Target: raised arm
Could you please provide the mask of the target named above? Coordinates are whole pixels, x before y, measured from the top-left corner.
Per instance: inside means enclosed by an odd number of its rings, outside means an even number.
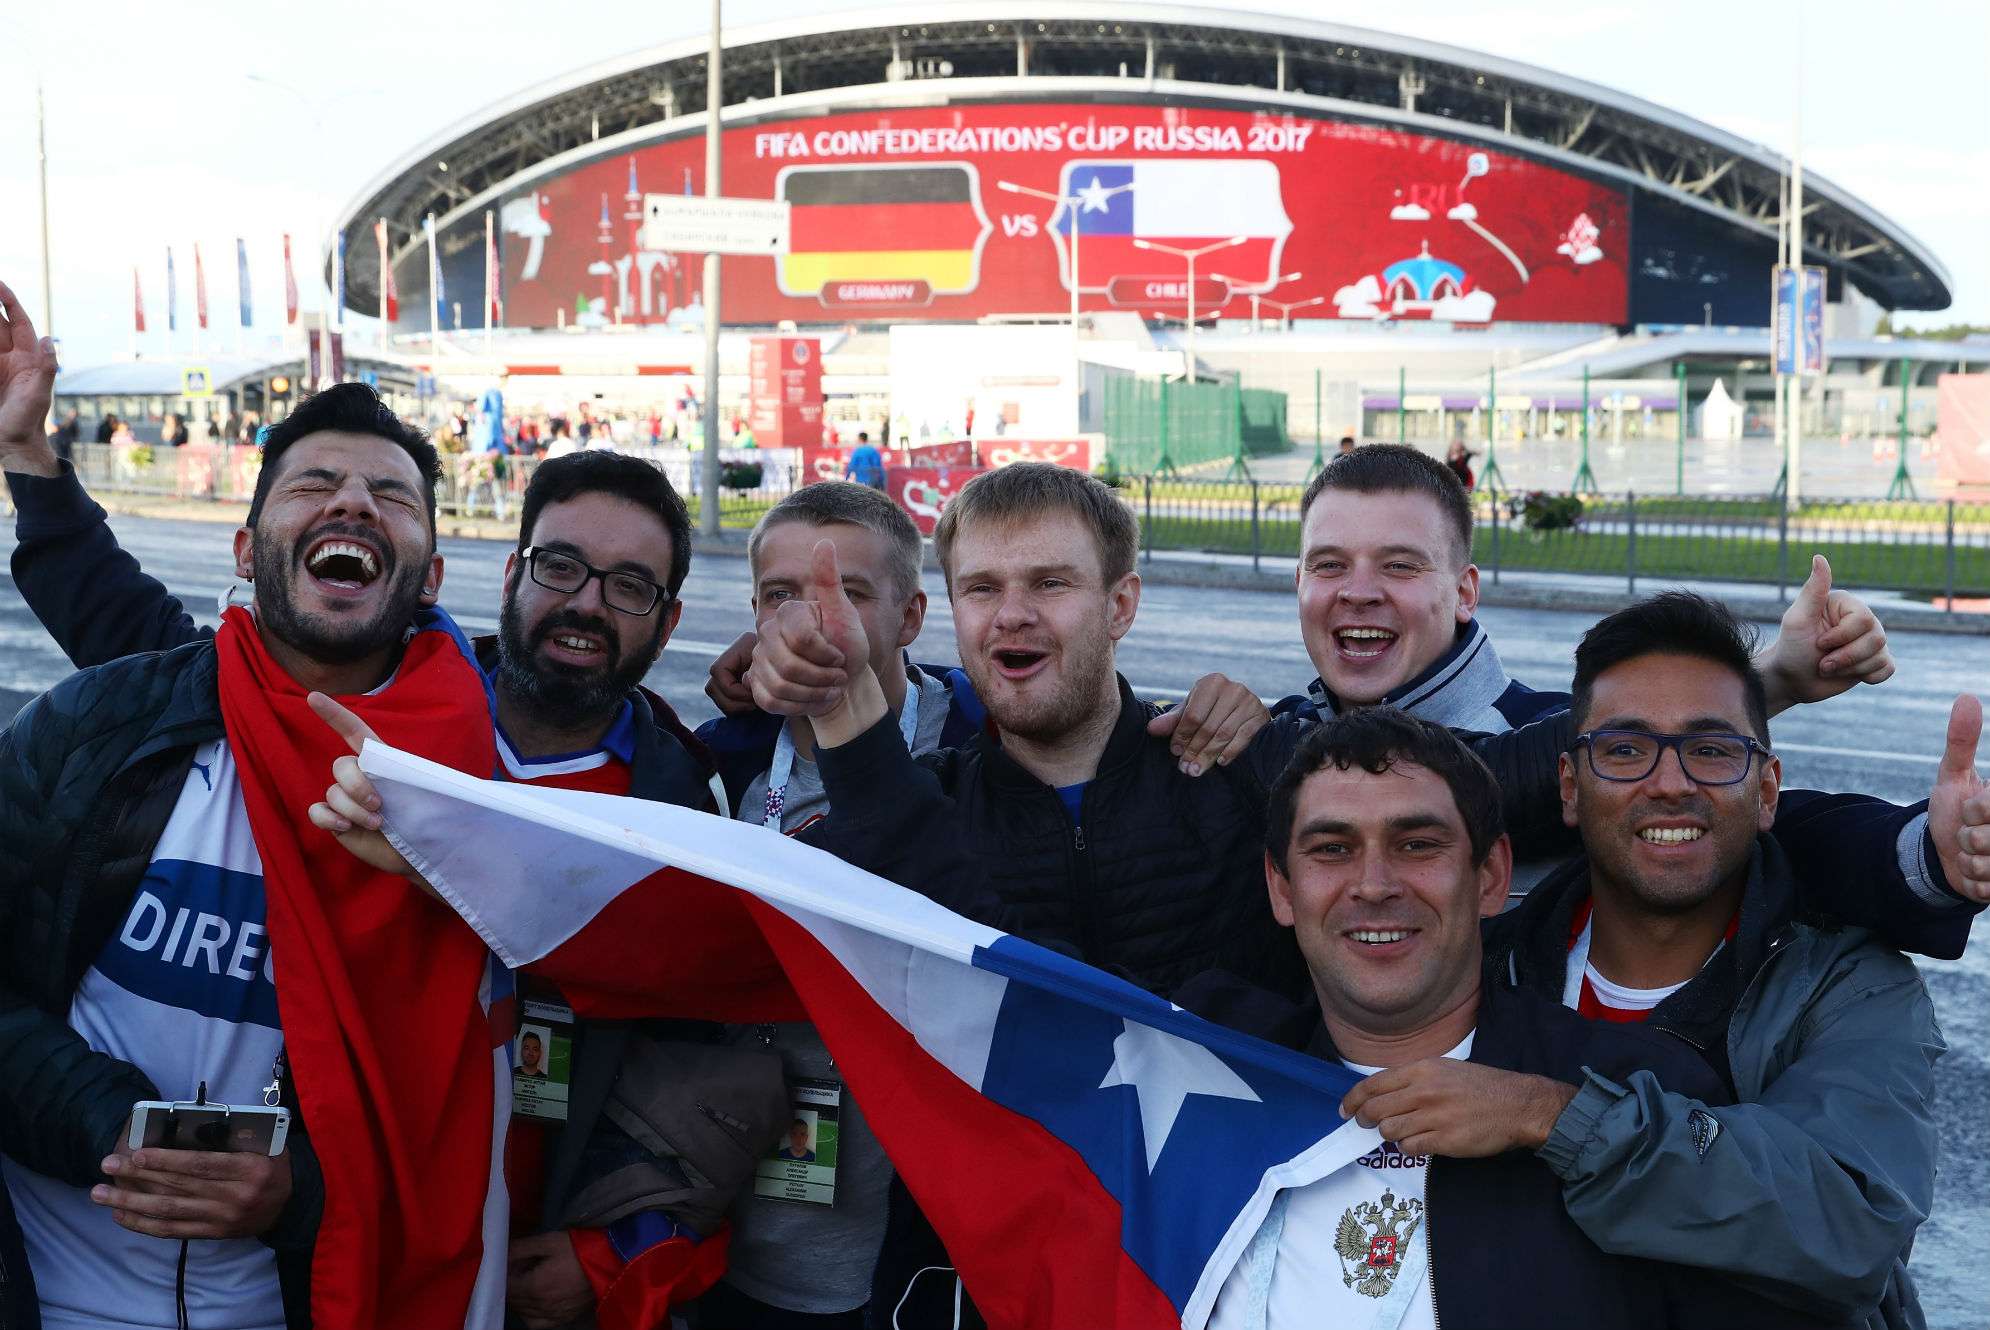
[[[1900,950],[1947,959],[1961,956],[1974,921],[1990,894],[1990,860],[1968,851],[1981,840],[1990,847],[1990,798],[1975,770],[1974,759],[1982,723],[1981,706],[1973,696],[1965,695],[1953,707],[1943,756],[1927,801],[1904,806],[1867,796],[1786,790],[1782,793],[1772,833],[1795,867],[1803,910],[1867,929]]]
[[[10,289],[0,288],[0,459],[17,511],[12,573],[19,593],[74,665],[84,668],[141,651],[170,649],[204,634],[177,600],[116,543],[103,510],[84,493],[71,466],[57,459],[41,427],[51,404],[57,364],[52,342],[36,337],[33,325]]]
[[[825,539],[816,546],[806,598],[783,603],[758,640],[749,676],[757,705],[771,713],[807,718],[813,729],[816,759],[831,809],[829,817],[800,833],[800,838],[856,866],[917,891],[962,914],[995,927],[1003,926],[985,868],[971,852],[965,819],[934,773],[912,758],[869,663],[865,628],[843,591],[833,545]]]

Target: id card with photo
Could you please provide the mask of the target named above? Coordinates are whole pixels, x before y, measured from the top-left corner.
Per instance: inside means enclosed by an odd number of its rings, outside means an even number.
[[[513,1115],[552,1124],[566,1121],[571,1080],[574,1014],[571,1008],[559,1002],[526,999],[521,1002],[520,1028],[513,1045]]]
[[[833,1080],[802,1080],[791,1083],[791,1121],[774,1151],[758,1163],[753,1188],[757,1196],[806,1204],[834,1205],[839,1134],[838,1119],[844,1087]]]

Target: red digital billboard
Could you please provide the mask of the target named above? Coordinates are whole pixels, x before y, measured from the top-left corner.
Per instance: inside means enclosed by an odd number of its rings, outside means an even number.
[[[724,136],[726,194],[787,200],[793,211],[789,254],[724,258],[726,317],[739,321],[953,320],[1068,309],[1074,270],[1083,308],[1180,315],[1194,250],[1197,305],[1211,298],[1231,317],[1247,314],[1252,293],[1314,305],[1317,317],[1621,323],[1627,318],[1628,201],[1622,191],[1524,158],[1418,133],[1305,117],[1202,108],[998,103],[836,114],[729,129]],[[702,143],[688,137],[622,153],[550,180],[502,205],[508,322],[516,325],[660,323],[697,303],[699,259],[640,247],[643,194],[702,190]]]

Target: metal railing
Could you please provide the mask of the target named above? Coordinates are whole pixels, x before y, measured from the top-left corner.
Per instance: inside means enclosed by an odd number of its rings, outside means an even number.
[[[1784,596],[1807,577],[1811,553],[1824,553],[1832,562],[1835,580],[1843,585],[1929,597],[1990,596],[1990,501],[1948,499],[1931,501],[1814,500],[1788,512],[1776,496],[1699,498],[1623,493],[1597,495],[1534,491],[1474,495],[1474,557],[1483,575],[1496,583],[1504,573],[1557,573],[1622,578],[1633,595],[1640,580],[1703,580],[1775,585]],[[1266,559],[1295,559],[1299,556],[1301,486],[1264,483],[1191,480],[1168,476],[1123,478],[1119,493],[1141,518],[1143,551],[1197,551],[1250,558],[1256,568]]]

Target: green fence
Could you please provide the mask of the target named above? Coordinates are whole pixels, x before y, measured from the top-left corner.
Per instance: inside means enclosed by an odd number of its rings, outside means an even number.
[[[1277,391],[1241,388],[1235,384],[1205,384],[1118,377],[1107,381],[1103,420],[1109,469],[1122,473],[1164,473],[1176,468],[1232,459],[1241,454],[1280,452],[1291,447],[1286,428],[1286,395]]]

